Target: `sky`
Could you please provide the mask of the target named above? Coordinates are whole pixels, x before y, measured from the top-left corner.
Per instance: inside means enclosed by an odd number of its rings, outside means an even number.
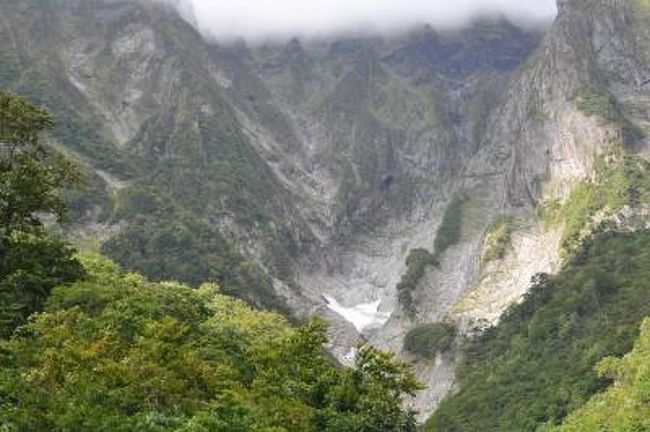
[[[555,0],[166,0],[178,4],[187,16],[194,16],[194,23],[206,36],[222,41],[243,38],[249,42],[296,37],[331,36],[343,33],[368,32],[382,34],[398,32],[418,25],[429,24],[437,28],[457,27],[478,15],[501,14],[522,25],[527,25],[550,21],[556,12]]]

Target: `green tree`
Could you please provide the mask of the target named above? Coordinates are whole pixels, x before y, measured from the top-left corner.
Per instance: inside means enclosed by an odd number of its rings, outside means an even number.
[[[50,150],[41,142],[40,137],[42,133],[53,126],[53,121],[49,113],[31,105],[22,98],[0,91],[0,234],[7,238],[13,231],[38,232],[42,229],[42,214],[51,214],[60,219],[65,215],[65,205],[60,193],[63,187],[79,180],[77,171],[72,164]]]
[[[356,368],[339,370],[322,350],[327,338],[325,324],[317,319],[295,329],[279,315],[254,309],[242,302],[223,295],[215,285],[204,285],[198,289],[175,283],[153,283],[138,275],[121,273],[113,263],[99,258],[86,259],[87,277],[67,287],[54,289],[43,313],[35,314],[13,339],[0,341],[0,429],[17,430],[204,431],[242,432],[253,431],[301,432],[320,431],[415,431],[414,414],[403,408],[403,396],[412,394],[419,388],[410,367],[371,347],[360,348]]]
[[[456,334],[456,329],[453,324],[444,322],[439,322],[420,325],[415,327],[408,332],[404,340],[403,348],[408,351],[422,357],[434,358],[437,353],[445,351],[451,348]]]
[[[6,336],[31,313],[40,309],[52,287],[79,278],[83,269],[73,257],[74,251],[63,243],[48,236],[43,226],[43,216],[52,215],[59,221],[65,215],[65,207],[61,194],[62,188],[80,179],[74,166],[41,144],[40,135],[53,125],[52,117],[45,111],[31,105],[22,98],[0,91],[0,336]]]
[[[403,408],[403,396],[414,396],[416,392],[422,388],[415,378],[410,365],[396,360],[393,353],[382,352],[370,346],[363,346],[358,350],[355,368],[344,371],[341,381],[336,385],[328,396],[329,404],[325,430],[333,432],[338,431],[352,431],[365,432],[382,431],[411,432],[416,430],[415,412]]]
[[[556,432],[588,432],[611,431],[650,431],[650,317],[643,322],[641,333],[632,351],[622,358],[609,357],[599,363],[597,370],[600,375],[614,379],[615,383],[604,392],[593,397],[582,407],[567,417],[562,426],[557,428]]]

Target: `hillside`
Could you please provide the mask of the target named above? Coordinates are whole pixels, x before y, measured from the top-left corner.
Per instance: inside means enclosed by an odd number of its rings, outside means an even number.
[[[582,406],[592,395],[603,390],[610,382],[605,375],[597,375],[595,367],[606,356],[621,356],[631,350],[640,324],[650,309],[650,287],[648,283],[648,232],[632,234],[600,234],[586,244],[573,260],[556,276],[540,275],[521,304],[509,309],[498,325],[465,345],[461,362],[456,372],[458,392],[444,401],[428,423],[425,430],[440,431],[526,431],[557,424],[569,413]]]

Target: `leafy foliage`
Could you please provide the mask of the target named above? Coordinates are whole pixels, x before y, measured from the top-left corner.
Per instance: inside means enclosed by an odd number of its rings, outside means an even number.
[[[404,349],[419,356],[427,358],[433,358],[437,353],[446,351],[451,348],[457,330],[453,324],[444,322],[439,322],[417,326],[408,332],[404,340]]]
[[[397,286],[398,295],[398,299],[401,305],[409,312],[415,313],[415,306],[412,294],[415,290],[417,285],[424,275],[427,267],[431,265],[438,265],[438,261],[426,249],[412,249],[409,254],[406,261],[407,268],[406,273],[402,275],[401,279]]]
[[[82,275],[81,265],[73,258],[74,251],[61,242],[48,236],[43,227],[42,216],[50,214],[60,219],[65,215],[65,205],[60,193],[62,188],[77,179],[77,172],[71,165],[39,142],[39,134],[53,125],[48,113],[29,104],[24,100],[0,90],[0,336],[6,336],[33,312],[39,310],[53,287],[76,279]]]
[[[54,154],[39,142],[39,135],[54,124],[48,113],[29,104],[22,98],[0,91],[0,235],[9,235],[15,231],[33,232],[39,230],[42,225],[39,215],[51,213],[61,219],[65,212],[65,205],[60,196],[60,189],[74,182],[78,177],[74,168],[68,162]]]
[[[112,220],[119,221],[123,216],[130,218],[123,229],[103,245],[102,252],[109,256],[125,268],[143,273],[154,281],[175,280],[195,286],[207,281],[219,283],[226,293],[245,300],[254,305],[276,310],[288,316],[290,312],[281,298],[277,296],[271,280],[258,265],[246,259],[231,246],[216,229],[175,207],[172,200],[166,198],[154,189],[140,188],[126,190],[120,197]]]
[[[20,232],[16,232],[9,236],[0,237],[0,338],[9,335],[15,327],[23,323],[32,312],[40,310],[53,287],[68,282],[72,282],[83,275],[83,270],[80,264],[74,256],[74,250],[58,240],[45,235],[37,235]]]
[[[600,362],[597,369],[600,376],[613,378],[616,382],[604,392],[593,397],[582,407],[566,418],[561,427],[556,428],[557,432],[585,432],[617,430],[626,431],[643,431],[650,430],[650,373],[649,369],[650,361],[650,318],[645,320],[641,328],[641,333],[635,344],[634,349],[621,359],[610,357]]]
[[[419,388],[409,367],[369,346],[360,348],[356,368],[345,370],[336,369],[322,350],[327,337],[323,322],[314,321],[298,329],[291,328],[281,316],[252,309],[242,302],[223,296],[215,285],[204,285],[197,290],[175,283],[153,283],[136,274],[123,274],[109,261],[93,258],[86,260],[89,276],[69,287],[54,290],[44,313],[38,314],[10,340],[0,341],[0,418],[8,430],[221,431],[415,431],[414,414],[402,408],[402,396],[412,394]]]
[[[511,308],[499,324],[466,344],[462,361],[457,370],[460,391],[445,400],[427,424],[426,430],[441,431],[529,431],[545,425],[558,424],[566,415],[582,405],[592,395],[606,387],[609,381],[594,372],[594,366],[604,357],[622,355],[630,350],[640,323],[650,310],[650,233],[619,234],[603,233],[588,241],[557,277],[539,276],[522,303]]]
[[[437,257],[441,256],[449,247],[457,243],[460,239],[463,220],[463,209],[468,200],[467,196],[455,196],[454,198],[445,211],[442,222],[437,232],[434,244],[434,255]]]

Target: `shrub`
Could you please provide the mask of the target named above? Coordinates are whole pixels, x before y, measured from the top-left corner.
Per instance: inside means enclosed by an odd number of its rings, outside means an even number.
[[[508,252],[512,249],[512,233],[516,228],[516,222],[514,218],[510,216],[501,216],[492,224],[484,241],[484,248],[482,256],[482,261],[485,263],[492,261],[503,259]]]
[[[437,232],[434,244],[434,254],[437,258],[444,253],[449,247],[457,243],[460,239],[463,220],[463,209],[468,200],[467,196],[461,195],[454,198],[445,211],[442,222]]]
[[[404,349],[411,353],[424,357],[430,358],[434,357],[437,353],[446,351],[451,348],[456,334],[456,329],[453,324],[445,322],[439,322],[428,324],[420,325],[410,330],[407,334],[404,341]]]
[[[437,259],[424,249],[412,249],[406,261],[407,269],[397,286],[398,298],[401,305],[409,312],[414,313],[416,308],[413,303],[412,292],[416,289],[417,285],[424,275],[427,267],[431,265],[438,265]]]

